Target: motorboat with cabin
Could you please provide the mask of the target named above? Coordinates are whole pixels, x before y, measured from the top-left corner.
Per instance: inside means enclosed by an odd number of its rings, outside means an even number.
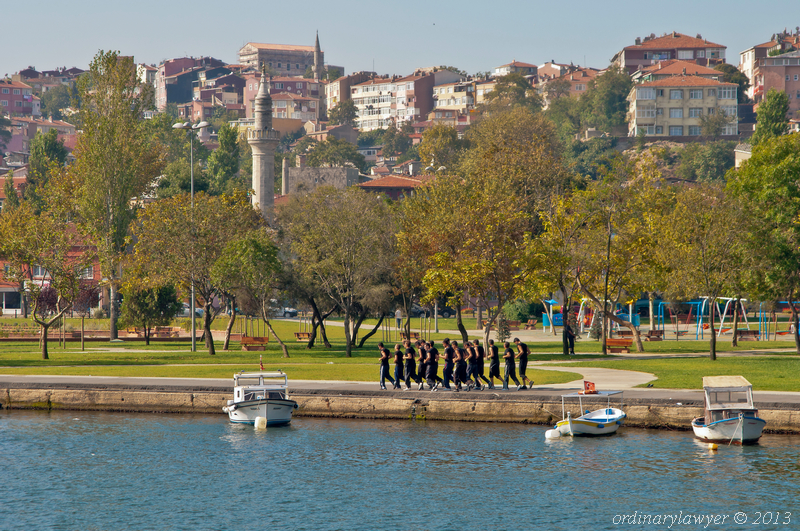
[[[562,395],[562,420],[558,422],[552,430],[548,430],[546,434],[547,438],[559,437],[563,435],[576,436],[597,436],[610,435],[616,432],[622,424],[627,415],[622,411],[623,403],[623,391],[598,391],[592,382],[584,381],[584,390],[578,392]],[[606,407],[592,411],[584,410],[583,400],[593,398],[605,398],[607,402]],[[574,418],[571,412],[567,410],[566,399],[574,399],[577,398],[580,410],[582,414]],[[613,407],[611,403],[612,397],[620,399],[619,408]]]
[[[753,444],[758,441],[767,422],[757,416],[759,411],[755,408],[752,391],[752,384],[742,376],[711,376],[702,378],[705,398],[705,415],[692,420],[691,424],[696,438],[709,443],[722,443]]]
[[[255,424],[257,417],[265,418],[267,427],[286,425],[291,422],[292,412],[298,408],[298,404],[289,398],[288,383],[288,376],[281,371],[275,372],[268,372],[246,373],[242,372],[234,374],[233,400],[228,400],[227,405],[221,409],[228,414],[231,423]]]

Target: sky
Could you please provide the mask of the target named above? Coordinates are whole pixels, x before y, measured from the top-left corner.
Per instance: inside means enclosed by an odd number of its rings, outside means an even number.
[[[74,66],[85,69],[98,50],[117,50],[141,63],[156,64],[168,58],[209,55],[227,62],[238,62],[238,50],[247,42],[312,45],[317,30],[327,63],[344,67],[347,73],[370,69],[382,74],[409,74],[417,67],[448,65],[473,73],[487,71],[513,60],[538,64],[551,60],[605,69],[614,54],[641,36],[675,31],[693,36],[699,33],[710,41],[727,46],[727,62],[738,66],[739,52],[768,40],[778,31],[800,25],[799,0],[770,0],[768,9],[761,9],[751,0],[674,0],[667,2],[620,0],[575,0],[569,1],[507,0],[452,2],[409,0],[401,2],[376,2],[368,0],[229,2],[202,0],[72,0],[38,0],[34,2],[4,2],[3,18],[11,23],[3,24],[4,45],[0,47],[0,76],[32,66],[40,70]]]

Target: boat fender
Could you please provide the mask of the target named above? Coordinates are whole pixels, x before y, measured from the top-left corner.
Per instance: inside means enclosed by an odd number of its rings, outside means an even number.
[[[254,427],[254,429],[259,430],[266,429],[267,427],[267,421],[265,417],[260,417],[260,416],[255,418]]]
[[[715,443],[710,443],[708,447],[710,451],[715,451],[718,449],[718,445]]]
[[[622,424],[622,422],[620,421],[616,421],[616,424],[621,426]]]
[[[299,407],[299,406],[296,402],[293,406],[294,409],[298,409]]]
[[[561,434],[559,430],[555,429],[551,429],[546,431],[545,435],[546,439],[560,438]]]
[[[222,411],[226,413],[230,412],[229,411],[227,406],[223,406],[225,407],[222,407]]]
[[[596,426],[600,429],[603,429],[604,427],[604,425],[603,424],[599,424]]]

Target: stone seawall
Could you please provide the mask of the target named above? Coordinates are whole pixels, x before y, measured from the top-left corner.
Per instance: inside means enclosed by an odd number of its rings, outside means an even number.
[[[461,393],[458,397],[446,392],[433,396],[428,392],[383,393],[303,391],[297,390],[291,396],[300,404],[295,416],[373,419],[417,419],[459,421],[552,424],[561,418],[561,396],[527,395],[523,397],[509,397],[492,393]],[[83,410],[133,412],[223,414],[222,408],[230,397],[230,389],[191,389],[134,388],[126,387],[84,388],[51,386],[51,387],[0,388],[0,407],[10,409]],[[692,418],[703,414],[702,403],[684,403],[679,405],[669,399],[640,399],[625,400],[624,409],[627,414],[626,427],[688,429]],[[758,404],[760,416],[767,421],[768,433],[800,433],[800,413],[795,404],[770,403]],[[574,416],[579,411],[575,403],[570,409]]]

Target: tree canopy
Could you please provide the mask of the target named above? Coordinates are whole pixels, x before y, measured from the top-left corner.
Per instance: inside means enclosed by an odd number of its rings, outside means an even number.
[[[789,103],[787,94],[783,91],[779,91],[771,87],[757,109],[757,122],[755,132],[751,138],[751,144],[756,145],[770,139],[785,134],[788,130],[788,121],[787,114],[789,110]]]

